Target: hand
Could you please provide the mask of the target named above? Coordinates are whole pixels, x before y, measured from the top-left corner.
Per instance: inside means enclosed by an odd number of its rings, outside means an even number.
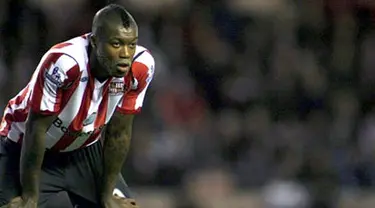
[[[136,203],[134,199],[125,198],[115,195],[111,197],[111,199],[104,203],[104,207],[107,208],[139,208],[139,207]]]
[[[35,200],[30,199],[24,200],[20,196],[13,198],[8,204],[2,207],[3,208],[37,208],[37,201]]]

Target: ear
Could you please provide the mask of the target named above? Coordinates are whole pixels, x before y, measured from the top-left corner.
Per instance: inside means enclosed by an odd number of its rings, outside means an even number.
[[[92,48],[96,48],[96,37],[93,35],[91,35],[90,38],[90,43]]]

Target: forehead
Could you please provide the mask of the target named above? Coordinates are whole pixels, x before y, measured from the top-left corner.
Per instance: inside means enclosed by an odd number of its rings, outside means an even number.
[[[106,39],[119,38],[130,39],[134,39],[138,37],[138,29],[136,25],[131,25],[128,27],[126,27],[121,24],[117,24],[111,23],[113,24],[108,24],[105,28]]]

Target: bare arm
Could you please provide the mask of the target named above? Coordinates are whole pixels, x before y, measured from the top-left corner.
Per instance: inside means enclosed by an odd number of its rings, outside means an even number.
[[[47,125],[51,123],[56,116],[45,116],[35,113],[31,111],[28,118],[26,125],[26,131],[24,137],[28,139],[23,140],[20,163],[20,179],[22,186],[22,198],[25,200],[30,200],[37,201],[38,199],[41,167],[44,156],[45,150],[45,134],[48,127]]]
[[[63,88],[73,83],[80,75],[80,70],[76,61],[69,56],[61,53],[57,53],[47,52],[43,57],[36,71],[37,73],[34,85],[30,85],[32,88],[32,93],[30,97],[30,110],[26,124],[25,134],[22,147],[20,163],[20,179],[22,186],[22,195],[23,199],[29,199],[36,200],[38,199],[40,171],[45,151],[45,141],[47,128],[57,116],[61,109],[61,99],[64,93]]]
[[[111,199],[115,185],[122,167],[127,155],[129,149],[131,138],[132,131],[132,127],[134,115],[125,115],[118,112],[115,112],[111,120],[106,128],[104,144],[104,165],[102,185],[101,194],[102,203],[106,206],[105,204]]]

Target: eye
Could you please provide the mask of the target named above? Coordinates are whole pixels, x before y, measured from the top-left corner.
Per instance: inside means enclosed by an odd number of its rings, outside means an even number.
[[[136,43],[131,43],[130,46],[131,48],[135,48],[136,47]]]
[[[116,42],[114,42],[110,44],[113,46],[111,47],[118,48],[120,47],[120,43]]]

